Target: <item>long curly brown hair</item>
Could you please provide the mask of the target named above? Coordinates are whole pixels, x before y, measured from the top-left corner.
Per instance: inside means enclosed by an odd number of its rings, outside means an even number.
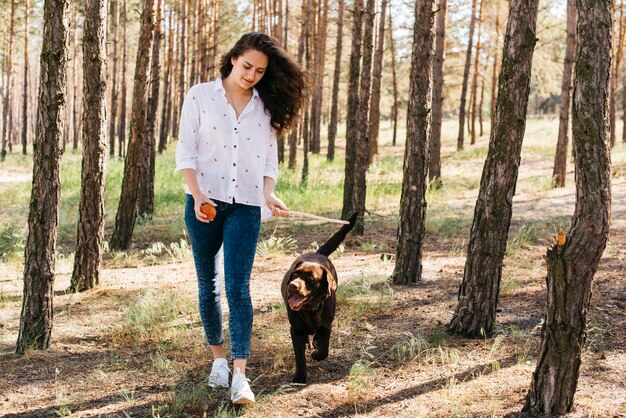
[[[231,73],[233,66],[231,60],[240,56],[249,50],[257,50],[268,56],[268,65],[262,78],[255,86],[271,118],[270,122],[272,127],[281,135],[295,126],[305,101],[305,90],[306,86],[305,73],[299,65],[278,45],[274,39],[265,34],[257,32],[251,32],[243,34],[230,51],[221,57],[220,70],[222,78],[226,78]]]

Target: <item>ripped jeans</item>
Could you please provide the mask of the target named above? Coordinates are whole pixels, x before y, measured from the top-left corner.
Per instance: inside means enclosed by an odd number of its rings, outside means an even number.
[[[260,227],[260,207],[216,201],[217,206],[215,219],[207,224],[196,219],[192,194],[186,194],[185,220],[191,243],[198,282],[200,316],[203,324],[208,345],[221,345],[224,341],[222,327],[222,311],[220,298],[222,277],[219,261],[219,251],[223,244],[225,286],[229,309],[229,330],[232,359],[249,359],[253,316],[249,283]]]

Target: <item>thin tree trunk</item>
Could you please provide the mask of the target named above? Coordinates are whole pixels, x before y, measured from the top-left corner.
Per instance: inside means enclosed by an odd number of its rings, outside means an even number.
[[[102,245],[104,238],[105,208],[104,198],[105,186],[105,168],[107,153],[105,103],[106,105],[106,41],[105,37],[106,27],[106,8],[107,0],[86,0],[85,5],[85,16],[83,42],[83,92],[83,115],[81,193],[77,231],[77,242],[70,288],[72,292],[80,292],[94,288],[100,281],[100,268],[102,257]]]
[[[150,86],[151,90],[148,102],[146,117],[146,136],[144,142],[144,149],[142,154],[145,158],[140,159],[141,163],[140,167],[141,171],[140,176],[142,180],[140,183],[138,209],[140,216],[149,218],[151,219],[154,213],[154,189],[155,167],[156,141],[157,122],[156,117],[158,105],[160,81],[160,56],[162,9],[162,0],[156,0],[157,6],[156,17],[152,44],[151,67],[150,74],[151,82]]]
[[[443,71],[443,66],[445,58],[445,36],[447,9],[447,0],[439,0],[437,15],[436,32],[434,64],[433,69],[432,115],[432,130],[430,146],[429,172],[429,180],[431,187],[438,188],[442,186],[441,173],[441,134],[443,111],[443,84],[444,80]]]
[[[307,16],[310,12],[307,6],[307,2],[302,0],[302,10],[301,8],[302,23],[300,29],[299,43],[298,50],[297,60],[299,64],[303,63],[305,47],[305,36]],[[298,129],[293,129],[289,137],[289,155],[288,168],[295,171],[296,165],[297,150],[298,140]]]
[[[478,78],[480,55],[481,41],[480,43],[482,24],[482,20],[483,0],[481,0],[479,7],[478,23],[477,40],[474,57],[474,68],[471,89],[471,105],[470,142],[471,145],[475,144],[476,140],[476,135],[475,122],[477,114],[477,96]]]
[[[148,75],[154,20],[154,0],[144,0],[142,11],[133,90],[129,143],[125,163],[121,194],[116,217],[115,227],[110,242],[110,248],[116,250],[127,250],[130,246],[136,217],[140,180],[140,159],[145,157],[140,153],[144,150],[144,143],[146,139],[146,116],[148,81]]]
[[[160,133],[158,147],[158,153],[161,154],[167,147],[170,126],[169,125],[173,98],[171,96],[173,55],[174,43],[174,33],[172,23],[172,11],[168,12],[167,52],[166,69],[164,79],[164,91],[161,109],[161,118]]]
[[[374,57],[374,61],[372,75],[372,94],[370,106],[369,125],[369,143],[368,164],[372,163],[378,154],[378,142],[380,122],[380,110],[381,88],[383,61],[385,30],[385,20],[388,0],[382,0],[381,5],[381,9],[379,18],[378,35],[378,43]]]
[[[315,79],[315,89],[311,107],[311,152],[315,154],[319,154],[321,145],[320,142],[321,120],[324,80],[324,73],[326,49],[328,4],[328,0],[322,0],[319,5],[319,13],[317,25],[317,31],[314,57]]]
[[[304,48],[305,54],[304,59],[306,71],[310,71],[311,65],[311,55],[310,51],[311,41],[311,30],[314,25],[311,18],[316,9],[312,4],[312,0],[303,1],[303,8],[305,4],[307,11],[303,17],[304,19]],[[307,183],[309,171],[309,161],[308,157],[310,140],[310,113],[308,107],[304,112],[302,136],[303,144],[303,165],[301,179],[302,185]]]
[[[526,119],[532,60],[536,38],[536,24],[538,0],[510,0],[510,16],[505,39],[494,128],[491,135],[489,149],[483,170],[478,199],[476,204],[462,283],[459,290],[457,307],[447,329],[451,332],[475,338],[492,334],[495,322],[503,260],[512,213],[512,202],[515,191]]]
[[[392,145],[395,146],[396,145],[397,133],[398,109],[398,90],[397,79],[396,60],[396,56],[395,43],[393,37],[393,29],[391,7],[391,3],[389,3],[389,41],[391,53],[392,80],[393,94],[392,117],[393,130],[392,139]]]
[[[343,25],[345,6],[345,0],[339,0],[338,4],[337,33],[335,55],[335,58],[331,104],[330,120],[328,130],[328,138],[327,161],[334,161],[335,151],[335,144],[338,120],[338,104],[339,88],[341,68],[341,62],[343,38]]]
[[[571,226],[567,234],[547,251],[548,274],[547,279],[547,313],[542,332],[542,343],[537,364],[523,410],[535,415],[562,415],[572,412],[581,363],[581,356],[586,337],[586,315],[590,304],[592,281],[607,242],[609,232],[611,200],[611,175],[607,119],[611,56],[612,2],[608,0],[600,1],[577,0],[578,12],[576,66],[575,70],[572,120],[575,155],[576,204]]]
[[[4,161],[7,154],[7,143],[11,143],[12,111],[11,113],[12,93],[12,88],[13,78],[12,80],[13,46],[14,25],[15,17],[15,0],[11,0],[10,22],[9,24],[8,45],[6,53],[5,84],[3,102],[3,117],[2,142],[0,152],[0,161]]]
[[[22,148],[22,154],[27,155],[28,131],[28,107],[29,85],[28,81],[29,71],[29,41],[29,22],[28,22],[30,11],[30,5],[29,0],[25,0],[24,31],[24,69],[23,90],[22,113],[22,134],[21,138]]]
[[[407,113],[407,133],[404,160],[402,191],[400,207],[400,218],[397,235],[396,263],[392,277],[393,283],[400,284],[414,283],[421,280],[422,266],[421,262],[427,204],[425,196],[427,185],[432,97],[434,23],[433,0],[415,0],[415,17],[410,79],[409,107]]]
[[[113,26],[112,30],[113,34],[113,57],[112,74],[111,97],[111,109],[109,121],[109,154],[112,158],[115,154],[115,137],[117,112],[118,98],[118,71],[117,67],[118,61],[118,45],[119,9],[117,1],[113,1],[113,14],[112,18]]]
[[[80,137],[80,125],[79,98],[79,83],[78,79],[79,69],[79,59],[78,59],[80,52],[78,37],[78,28],[77,26],[79,10],[79,5],[76,1],[74,8],[73,19],[75,27],[73,35],[73,47],[72,74],[72,149],[77,150]]]
[[[496,2],[496,9],[495,32],[495,39],[494,54],[492,72],[491,89],[490,112],[490,131],[494,130],[493,129],[495,111],[497,88],[497,78],[499,65],[498,64],[499,41],[500,39],[500,6],[501,2]]]
[[[478,107],[479,132],[479,137],[482,137],[484,132],[483,127],[483,105],[484,101],[485,81],[485,77],[481,75],[481,86],[480,99]],[[483,74],[487,74],[489,67],[488,62],[489,62],[487,54],[485,61],[484,71]]]
[[[559,127],[553,172],[553,179],[552,183],[553,187],[565,187],[567,159],[568,128],[572,90],[572,78],[576,49],[576,23],[577,19],[576,0],[567,0],[567,37],[562,80],[560,106]]]
[[[120,115],[118,129],[118,139],[119,143],[118,150],[118,155],[120,158],[124,158],[126,154],[126,127],[127,105],[126,107],[127,99],[127,82],[126,84],[127,76],[127,24],[128,20],[127,9],[127,0],[123,0],[123,31],[122,54],[122,74]]]
[[[616,97],[617,87],[621,66],[624,48],[623,3],[620,6],[619,21],[617,37],[617,44],[614,48],[615,50],[613,70],[612,72],[610,89],[610,110],[609,114],[610,128],[610,147],[613,148],[615,144],[616,132],[615,134],[616,129],[615,125],[616,119]]]
[[[464,136],[465,120],[466,114],[465,109],[467,89],[472,52],[475,20],[476,6],[477,0],[472,0],[471,15],[470,20],[467,51],[463,77],[459,113],[459,128],[457,142],[457,150],[462,150],[464,145]]]
[[[55,271],[55,257],[59,212],[60,188],[60,170],[66,89],[67,41],[67,20],[68,0],[45,0],[43,6],[43,33],[42,50],[40,61],[41,66],[33,164],[33,175],[28,222],[28,233],[25,249],[24,288],[19,332],[16,349],[16,354],[24,354],[27,349],[48,349],[53,323],[53,291]]]

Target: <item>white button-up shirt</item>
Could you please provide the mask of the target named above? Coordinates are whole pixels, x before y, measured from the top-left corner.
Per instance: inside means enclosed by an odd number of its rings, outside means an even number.
[[[194,85],[189,91],[184,101],[181,113],[178,142],[176,150],[176,171],[189,168],[195,170],[201,192],[211,199],[232,203],[233,199],[238,203],[264,208],[263,219],[268,216],[263,193],[263,177],[268,176],[276,181],[278,177],[277,141],[275,131],[270,124],[270,118],[256,89],[253,89],[253,96],[238,118],[233,108],[227,101],[221,78],[217,78],[215,81]],[[191,193],[187,185],[186,192]]]

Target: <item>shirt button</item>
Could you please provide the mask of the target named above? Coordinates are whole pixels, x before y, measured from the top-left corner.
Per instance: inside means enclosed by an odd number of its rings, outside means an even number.
[[[235,180],[236,179],[232,179],[233,183]]]
[[[233,166],[236,166],[236,163],[233,163]]]

